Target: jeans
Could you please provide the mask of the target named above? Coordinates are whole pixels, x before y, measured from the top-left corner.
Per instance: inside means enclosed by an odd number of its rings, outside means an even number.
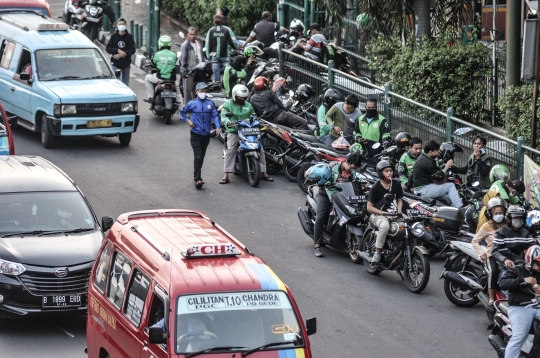
[[[308,129],[307,124],[307,120],[299,116],[287,111],[283,110],[274,120],[275,123],[281,125],[296,129]]]
[[[331,206],[331,202],[329,198],[326,194],[320,192],[326,190],[322,187],[319,187],[319,193],[317,197],[316,219],[314,227],[314,235],[313,239],[315,244],[320,244],[323,240],[323,235],[325,223],[329,213]]]
[[[121,75],[120,80],[127,86],[129,86],[130,69],[131,65],[128,66],[124,68],[118,68],[113,65],[112,67],[114,72],[116,72],[116,70],[121,70]]]
[[[534,319],[540,320],[540,308],[527,307],[511,306],[509,308],[509,317],[512,328],[512,335],[505,352],[505,358],[517,358],[520,356],[521,348],[527,337],[532,323]]]
[[[205,154],[210,141],[210,136],[204,136],[196,134],[197,133],[190,132],[191,136],[190,137],[190,143],[192,147],[194,155],[194,180],[198,180],[201,179],[201,171],[204,160]]]
[[[318,140],[323,143],[327,145],[331,145],[331,137],[328,133],[327,135],[325,135],[317,137]]]
[[[228,63],[229,65],[229,58],[227,57],[221,57],[223,58],[217,57],[212,57],[211,59],[212,65],[212,69],[214,76],[214,82],[219,82],[220,80],[220,71],[225,68]]]
[[[435,199],[436,198],[443,198],[446,200],[451,202],[453,207],[459,208],[463,206],[463,203],[456,188],[454,183],[445,183],[443,184],[430,184],[423,187],[418,190],[415,189],[415,194],[419,193],[423,196]]]

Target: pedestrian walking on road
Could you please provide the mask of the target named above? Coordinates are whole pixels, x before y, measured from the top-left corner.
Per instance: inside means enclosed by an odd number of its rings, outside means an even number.
[[[198,63],[203,62],[203,57],[202,46],[200,42],[196,40],[199,31],[194,27],[190,27],[188,30],[187,41],[184,41],[181,47],[181,64],[180,62],[182,76],[184,80],[183,82],[184,94],[184,104],[186,104],[196,97],[194,79],[195,75],[194,73],[190,74],[189,73]]]
[[[206,98],[207,90],[207,85],[200,81],[196,86],[196,91],[197,97],[185,105],[179,113],[180,118],[187,123],[191,127],[190,134],[190,141],[194,155],[194,179],[196,188],[201,189],[204,183],[201,177],[201,171],[206,151],[210,141],[211,125],[213,120],[215,126],[217,135],[220,135],[220,125],[219,116],[215,105],[211,100]],[[191,119],[187,117],[187,113],[191,113]]]
[[[117,23],[117,27],[118,31],[111,36],[106,48],[107,53],[112,54],[111,61],[114,72],[118,69],[122,72],[120,79],[127,86],[129,86],[130,67],[131,63],[131,56],[136,52],[136,45],[133,36],[127,31],[126,20],[122,18],[120,18]]]

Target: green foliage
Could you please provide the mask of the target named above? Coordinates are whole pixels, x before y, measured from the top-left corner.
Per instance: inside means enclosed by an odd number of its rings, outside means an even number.
[[[525,85],[523,86],[511,86],[506,89],[505,95],[500,98],[497,106],[506,129],[508,137],[516,141],[520,135],[525,138],[525,143],[530,144],[531,128],[533,93],[533,85]],[[540,128],[537,128],[537,139],[540,134]]]
[[[488,50],[482,44],[474,44],[463,46],[452,38],[448,33],[439,38],[433,39],[424,38],[422,48],[409,41],[406,46],[402,46],[397,39],[378,38],[366,47],[368,59],[371,61],[370,68],[376,71],[378,79],[382,82],[392,82],[393,91],[416,101],[445,112],[448,107],[453,107],[455,115],[461,118],[476,121],[481,118],[485,98],[487,91],[486,75],[490,73],[491,68]]]
[[[230,11],[228,18],[230,26],[236,35],[248,35],[256,22],[260,21],[262,12],[267,10],[272,12],[276,18],[275,10],[276,8],[273,0],[249,0],[251,1],[240,0],[163,0],[163,7],[165,12],[173,17],[177,18],[189,25],[197,28],[200,34],[204,35],[213,26],[213,16],[217,13],[217,9],[222,6],[227,6]]]

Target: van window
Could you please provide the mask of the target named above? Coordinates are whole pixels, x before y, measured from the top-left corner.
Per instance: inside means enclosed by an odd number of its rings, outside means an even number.
[[[121,309],[126,287],[129,279],[132,267],[132,262],[123,255],[122,253],[116,252],[113,266],[112,266],[109,283],[108,293],[108,297],[111,302],[119,309]]]
[[[68,49],[40,50],[35,52],[37,72],[40,81],[72,80],[98,78],[114,78],[113,74],[102,55],[97,49],[87,48],[81,48],[79,49]]]
[[[29,51],[25,49],[23,49],[21,53],[21,55],[18,66],[17,71],[18,74],[23,73],[27,73],[31,75],[31,70],[27,69],[32,66],[31,65],[31,55]]]
[[[164,316],[165,312],[165,305],[163,300],[158,294],[154,293],[152,298],[152,302],[149,315],[148,316],[148,321],[146,326],[145,331],[148,332],[148,328],[156,324],[163,325]],[[157,345],[165,351],[167,351],[167,344],[164,343]]]
[[[1,56],[0,67],[7,69],[9,69],[10,64],[15,48],[15,43],[12,42],[7,40],[3,40],[2,47],[2,52]]]
[[[132,278],[124,312],[127,318],[134,324],[138,327],[140,323],[143,310],[147,295],[149,290],[150,282],[149,278],[140,271],[136,270]]]
[[[105,246],[101,254],[95,274],[94,280],[94,284],[102,293],[105,292],[110,263],[111,259],[113,246],[111,242],[108,242]]]

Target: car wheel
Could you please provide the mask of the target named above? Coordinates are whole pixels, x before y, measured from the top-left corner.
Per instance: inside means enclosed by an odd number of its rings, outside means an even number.
[[[43,147],[49,149],[53,147],[55,142],[55,138],[50,129],[48,125],[46,116],[44,115],[43,114],[41,121],[41,140]]]
[[[120,144],[124,146],[128,146],[130,143],[132,135],[132,133],[121,133],[120,135],[119,133],[119,138]]]

